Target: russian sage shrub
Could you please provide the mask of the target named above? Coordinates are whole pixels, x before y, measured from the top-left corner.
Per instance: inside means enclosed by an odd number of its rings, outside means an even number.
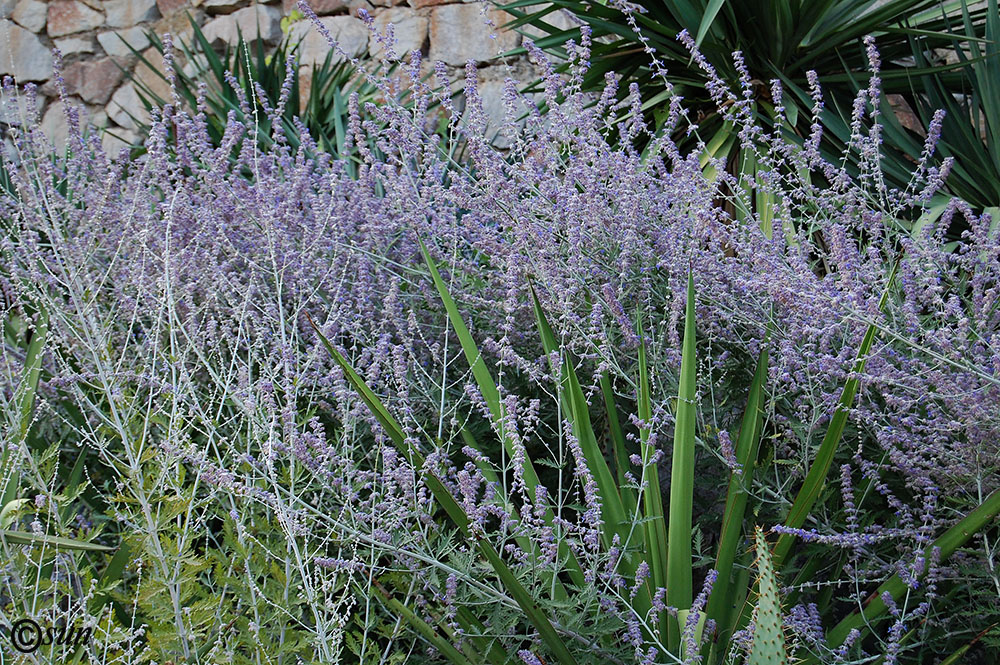
[[[108,633],[139,630],[134,647],[121,649],[121,662],[206,659],[249,662],[274,653],[319,660],[447,657],[405,626],[392,598],[462,648],[470,613],[486,637],[531,664],[552,658],[493,572],[435,510],[427,471],[463,500],[463,507],[568,639],[579,662],[677,662],[648,623],[671,611],[658,588],[648,616],[638,616],[629,600],[648,573],[619,571],[616,552],[601,542],[602,502],[558,405],[556,378],[534,330],[530,283],[590,397],[606,375],[623,407],[637,401],[637,349],[646,342],[653,398],[648,419],[623,422],[633,454],[642,440],[665,452],[673,433],[687,276],[694,275],[699,333],[698,461],[706,481],[696,498],[696,560],[703,604],[711,590],[710,544],[718,530],[718,489],[734,471],[732,441],[756,356],[765,344],[771,352],[765,432],[753,494],[755,520],[766,527],[781,525],[849,377],[861,384],[836,461],[839,470],[791,554],[798,577],[785,575],[788,631],[796,649],[831,662],[913,658],[935,638],[969,629],[933,608],[944,584],[960,593],[997,584],[995,529],[948,563],[923,558],[928,543],[997,488],[998,246],[991,220],[956,200],[935,213],[926,205],[947,175],[948,164],[932,165],[936,123],[907,191],[890,190],[879,177],[878,54],[871,48],[872,77],[853,108],[851,149],[863,156],[860,180],[819,157],[819,120],[806,138],[787,132],[776,82],[773,126],[754,122],[747,92],[713,85],[720,111],[759,166],[754,180],[733,177],[704,144],[688,155],[642,123],[637,89],[619,104],[612,73],[601,96],[579,92],[590,46],[585,32],[568,78],[555,75],[541,52],[526,44],[545,76],[541,100],[519,93],[514,79],[506,82],[501,132],[511,147],[497,149],[472,64],[466,70],[464,109],[454,103],[442,68],[433,83],[421,81],[419,54],[412,54],[404,83],[374,72],[386,102],[361,106],[352,99],[344,154],[322,154],[307,136],[293,149],[272,107],[273,145],[261,149],[246,98],[213,148],[201,101],[193,111],[169,105],[155,111],[144,157],[112,156],[81,135],[72,109],[66,158],[51,155],[30,105],[5,154],[0,276],[9,318],[27,326],[44,311],[49,327],[31,436],[3,435],[21,495],[50,497],[18,518],[54,535],[79,536],[91,514],[106,544],[124,543],[130,560],[103,616]],[[828,645],[823,630],[895,573],[912,582],[913,593],[872,639]],[[497,382],[504,411],[500,426],[476,384],[421,256],[421,241],[437,264]],[[410,443],[425,451],[426,469],[415,469],[388,444],[385,432],[323,348],[313,323],[390,407]],[[45,439],[63,464],[85,455],[89,494],[66,502],[60,475],[30,473]],[[14,340],[3,349],[3,409],[13,411],[24,357]],[[26,571],[10,569],[4,599],[37,613],[18,583]],[[520,470],[528,457],[543,467],[542,488],[529,495]],[[665,126],[697,128],[674,95]],[[871,323],[878,339],[860,369],[855,356]],[[970,228],[954,247],[941,238],[958,217]],[[580,560],[582,580],[567,579],[565,548]],[[88,593],[76,583],[63,590],[78,602]],[[818,119],[823,97],[816,81],[811,94]],[[57,519],[60,501],[81,520]],[[410,104],[394,102],[408,85]],[[452,158],[460,141],[469,159]],[[443,115],[448,136],[433,132]]]

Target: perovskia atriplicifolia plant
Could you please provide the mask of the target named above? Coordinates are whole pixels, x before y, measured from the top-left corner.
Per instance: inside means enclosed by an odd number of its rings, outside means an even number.
[[[413,103],[395,104],[392,83],[373,73],[387,101],[351,108],[346,154],[324,155],[306,138],[293,150],[274,119],[273,146],[261,150],[248,106],[213,148],[200,111],[167,106],[155,112],[143,159],[112,158],[73,128],[66,156],[51,156],[35,123],[19,127],[5,160],[0,275],[13,331],[3,348],[3,409],[13,410],[25,360],[23,330],[48,317],[35,405],[24,445],[6,446],[18,497],[49,497],[23,506],[16,520],[50,536],[87,537],[126,553],[101,592],[109,630],[143,632],[114,662],[269,662],[280,659],[379,662],[682,662],[754,659],[754,614],[779,612],[788,655],[817,662],[915,662],[936,650],[962,648],[988,627],[948,615],[950,607],[995,588],[997,533],[990,512],[997,486],[997,240],[989,220],[957,201],[936,212],[924,206],[948,171],[934,164],[931,138],[908,191],[891,191],[879,180],[878,58],[872,45],[872,77],[854,109],[852,146],[867,170],[860,181],[818,156],[815,135],[795,140],[782,131],[780,103],[771,128],[752,120],[742,91],[716,90],[733,133],[759,164],[753,181],[730,177],[706,144],[686,155],[659,133],[644,153],[631,146],[644,133],[638,93],[619,106],[610,74],[604,95],[579,93],[590,43],[582,40],[569,77],[544,77],[545,115],[508,80],[500,129],[510,148],[496,148],[474,66],[467,68],[464,110],[452,102],[444,75],[422,83],[419,53],[405,67]],[[79,602],[88,592],[76,581],[103,577],[112,557],[81,553],[62,593]],[[724,627],[711,594],[721,587],[747,590]],[[31,607],[27,597],[59,601],[5,581],[4,613]],[[740,445],[741,425],[755,384],[759,432],[756,445]],[[948,225],[961,216],[971,229],[956,247],[940,242]],[[942,539],[971,515],[982,518],[970,540]],[[734,481],[743,517],[731,527],[723,507]],[[755,565],[756,525],[768,530],[769,558]],[[71,494],[65,472],[83,455],[85,472]],[[25,579],[29,561],[13,558],[6,580]],[[688,122],[679,99],[670,107],[672,127]],[[779,599],[773,603],[766,567],[776,569]],[[457,162],[450,144],[461,139],[470,159]],[[632,550],[638,530],[654,548]],[[362,382],[385,411],[358,395]],[[435,134],[441,113],[448,136]]]

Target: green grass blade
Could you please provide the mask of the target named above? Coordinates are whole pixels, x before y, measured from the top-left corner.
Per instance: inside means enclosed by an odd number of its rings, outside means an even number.
[[[782,613],[774,569],[766,540],[761,529],[755,528],[755,538],[758,561],[759,578],[758,583],[758,601],[754,634],[750,655],[746,665],[786,665],[788,661],[782,624]]]
[[[696,411],[695,300],[693,273],[689,271],[687,287],[687,297],[682,354],[673,446],[671,457],[671,479],[667,533],[667,604],[680,609],[690,609],[692,601],[692,535]],[[675,652],[680,640],[680,626],[668,633],[668,647]]]
[[[763,420],[763,386],[767,376],[769,355],[765,339],[765,345],[760,352],[737,442],[736,454],[742,473],[732,473],[729,484],[716,563],[718,578],[712,591],[706,610],[708,617],[716,622],[718,634],[717,640],[723,651],[727,651],[732,614],[739,608],[733,607],[734,598],[731,584],[733,569],[743,530],[743,521],[754,474]]]
[[[805,522],[821,492],[846,425],[849,411],[852,405],[860,383],[857,375],[864,371],[867,357],[872,347],[878,326],[874,322],[868,326],[857,354],[852,372],[855,376],[849,378],[843,389],[835,411],[814,460],[786,518],[785,527],[799,529]],[[794,536],[782,533],[774,550],[774,562],[776,569],[781,567],[794,541]],[[886,288],[878,304],[879,312],[884,308],[896,271],[898,262],[891,269]]]
[[[562,352],[552,329],[545,316],[533,287],[530,287],[536,320],[546,354],[559,353],[563,358],[560,381],[562,388],[560,397],[574,434],[579,442],[591,474],[597,482],[601,498],[605,545],[610,548],[613,536],[617,534],[621,543],[627,542],[629,530],[626,524],[628,520],[616,481],[598,444],[589,415],[589,406],[581,387],[570,356]]]

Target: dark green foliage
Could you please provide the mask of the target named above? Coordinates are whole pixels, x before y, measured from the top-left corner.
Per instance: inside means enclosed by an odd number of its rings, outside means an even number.
[[[814,70],[822,83],[825,105],[822,120],[826,129],[820,151],[828,158],[840,156],[848,141],[852,103],[858,90],[868,84],[868,61],[862,37],[873,34],[880,54],[882,87],[885,95],[901,95],[926,128],[936,108],[948,110],[939,151],[943,156],[962,155],[964,164],[955,170],[948,182],[951,191],[982,209],[1000,203],[1000,151],[997,144],[1000,127],[1000,58],[1000,21],[995,0],[970,10],[967,0],[948,4],[930,0],[893,0],[880,5],[873,0],[751,0],[736,2],[721,0],[642,0],[630,4],[639,35],[631,27],[619,4],[556,0],[541,11],[533,0],[516,0],[502,4],[516,17],[511,26],[531,26],[547,34],[535,44],[558,58],[565,58],[567,40],[581,41],[580,29],[557,30],[545,22],[552,12],[565,9],[591,27],[594,45],[584,87],[603,89],[605,73],[615,71],[622,79],[618,94],[627,95],[630,82],[639,84],[646,120],[658,128],[665,123],[670,96],[681,95],[699,126],[698,136],[708,144],[724,130],[723,123],[709,94],[706,75],[676,36],[684,29],[695,39],[703,56],[733,90],[741,88],[732,53],[741,50],[748,70],[756,114],[770,124],[773,110],[769,81],[780,78],[786,89],[785,101],[793,136],[808,136],[810,122],[807,71]],[[882,165],[891,186],[906,187],[911,161],[919,158],[924,137],[903,127],[883,98],[886,160]],[[644,48],[643,39],[667,69],[669,84],[658,74]],[[949,49],[957,49],[961,62],[945,66],[936,54]],[[733,169],[745,167],[737,151],[722,145]],[[980,137],[980,122],[986,125],[986,141]]]
[[[937,108],[947,112],[942,129],[942,141],[938,148],[942,155],[957,158],[947,185],[953,193],[980,209],[1000,205],[1000,11],[997,0],[988,0],[985,26],[976,23],[976,17],[963,5],[963,14],[950,22],[957,35],[951,46],[959,60],[960,70],[948,77],[925,74],[913,78],[914,92],[907,94],[922,121],[926,123]],[[914,42],[913,53],[918,70],[924,70],[931,66],[926,54],[917,48],[916,39],[911,37]],[[981,36],[985,36],[985,41],[970,39],[963,45],[963,37]]]
[[[206,83],[205,108],[208,130],[215,147],[220,144],[230,112],[236,113],[237,122],[245,121],[246,111],[239,101],[242,95],[257,121],[257,139],[263,148],[273,143],[271,121],[255,90],[255,83],[263,92],[267,106],[275,109],[278,105],[290,58],[297,56],[299,46],[287,37],[269,54],[260,38],[249,44],[242,37],[235,46],[227,44],[221,54],[215,52],[194,20],[190,16],[194,37],[192,43],[178,42],[174,44],[175,53],[190,63],[195,63],[194,72],[186,73],[181,67],[175,68],[176,92],[182,102],[191,109],[198,107],[199,83]],[[294,119],[299,118],[319,148],[330,153],[343,154],[348,131],[347,122],[349,97],[356,92],[361,105],[376,98],[377,90],[350,62],[337,59],[332,48],[323,63],[314,68],[308,92],[304,93],[299,68],[291,68],[292,80],[287,101],[281,115],[283,130],[291,147],[297,147],[301,139]],[[141,99],[148,109],[170,103],[140,81],[134,78]],[[148,33],[153,45],[162,55],[167,47],[159,36]],[[136,52],[140,59],[163,80],[168,79],[142,55]],[[307,95],[302,113],[300,107],[303,93]],[[238,91],[229,82],[233,80],[238,83]],[[227,71],[234,77],[228,80]],[[142,126],[143,134],[149,126]]]

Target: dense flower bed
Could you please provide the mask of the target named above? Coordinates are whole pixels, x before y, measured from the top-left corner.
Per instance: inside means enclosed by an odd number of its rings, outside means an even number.
[[[873,77],[853,108],[854,149],[865,156],[863,173],[853,175],[818,156],[818,133],[798,139],[783,133],[780,100],[771,127],[754,118],[748,94],[713,88],[739,142],[760,166],[755,180],[738,179],[701,152],[681,154],[662,130],[641,154],[631,146],[644,133],[636,90],[626,106],[614,105],[614,75],[599,98],[577,92],[589,55],[585,41],[568,78],[548,73],[541,98],[524,97],[509,80],[504,131],[513,147],[494,148],[470,64],[463,110],[426,83],[412,84],[416,102],[351,108],[351,143],[342,155],[322,155],[307,141],[293,151],[277,129],[272,149],[259,149],[254,128],[230,120],[221,148],[211,148],[203,117],[169,106],[156,115],[143,157],[110,156],[74,131],[66,160],[51,156],[37,128],[18,134],[6,156],[0,272],[7,321],[47,321],[46,350],[31,437],[10,417],[4,434],[22,493],[46,496],[33,522],[62,535],[86,535],[86,528],[59,518],[59,501],[126,541],[150,569],[123,597],[149,626],[149,654],[191,653],[231,619],[247,630],[213,644],[211,658],[285,649],[330,661],[343,651],[427,649],[374,609],[387,585],[427,620],[460,629],[459,614],[491,601],[483,629],[531,664],[545,650],[471,546],[439,520],[424,476],[398,454],[316,334],[312,321],[383,399],[433,469],[531,588],[539,592],[565,569],[557,543],[564,540],[581,562],[588,585],[566,598],[549,597],[581,662],[605,659],[658,662],[667,656],[629,602],[646,578],[617,568],[615,550],[600,542],[601,504],[579,448],[553,401],[557,384],[535,327],[532,285],[597,414],[601,374],[609,375],[621,407],[635,403],[639,342],[650,354],[653,402],[650,419],[625,423],[635,452],[640,428],[664,454],[673,435],[687,276],[692,273],[697,294],[699,453],[706,485],[724,484],[735,468],[733,444],[757,354],[768,347],[767,416],[754,500],[759,524],[780,525],[850,377],[861,383],[837,459],[840,480],[803,531],[802,559],[845,552],[826,582],[840,600],[820,600],[827,588],[786,575],[796,597],[785,623],[794,645],[834,663],[867,652],[906,653],[904,634],[914,621],[957,626],[931,611],[936,584],[954,584],[958,570],[922,557],[927,544],[997,487],[1000,247],[989,218],[954,200],[930,215],[930,200],[948,171],[932,167],[935,127],[907,192],[889,191],[879,178],[878,58],[872,49]],[[484,395],[472,376],[419,249],[426,244],[499,384],[505,425],[522,457],[511,460],[495,442]],[[915,583],[909,604],[893,605],[879,642],[825,646],[817,601],[838,619],[896,572]],[[84,450],[97,494],[75,504],[29,442],[61,440],[62,456]],[[2,355],[4,409],[14,414],[26,354],[9,335]],[[718,490],[703,486],[695,496],[706,544],[718,530]],[[543,461],[545,490],[530,494],[518,470],[525,457]],[[462,429],[480,439],[499,473],[500,491],[485,472]],[[876,341],[862,368],[855,358],[872,323]],[[690,123],[675,95],[667,129]],[[954,247],[943,243],[944,230],[957,224],[969,229]],[[964,556],[981,581],[989,577],[975,549]],[[710,556],[697,576],[711,589]],[[660,593],[650,615],[670,613]],[[449,123],[444,135],[432,131],[442,113]]]

